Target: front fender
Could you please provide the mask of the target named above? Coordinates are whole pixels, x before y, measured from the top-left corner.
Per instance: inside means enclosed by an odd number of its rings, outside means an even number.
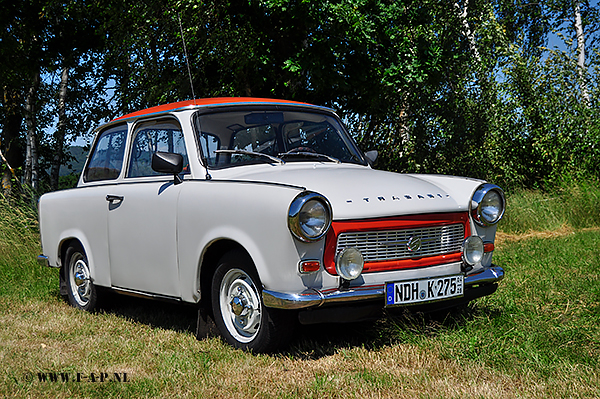
[[[178,245],[182,300],[195,303],[198,299],[199,275],[204,253],[211,244],[219,240],[230,240],[243,247],[252,259],[264,288],[291,291],[306,288],[298,271],[298,263],[301,257],[315,257],[322,253],[324,240],[314,243],[302,245],[292,237],[287,224],[288,209],[291,202],[301,190],[293,187],[260,183],[245,183],[226,181],[191,181],[185,183],[179,198],[178,219]]]

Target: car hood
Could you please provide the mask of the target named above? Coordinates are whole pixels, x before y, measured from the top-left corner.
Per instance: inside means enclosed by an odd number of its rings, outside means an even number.
[[[333,209],[333,218],[337,220],[394,216],[429,213],[455,212],[468,210],[469,202],[474,191],[483,181],[469,178],[435,175],[401,174],[377,170],[357,165],[321,163],[288,163],[284,165],[256,165],[245,167],[240,167],[219,171],[217,179],[223,178],[237,180],[280,184],[296,186],[322,194],[330,201]]]

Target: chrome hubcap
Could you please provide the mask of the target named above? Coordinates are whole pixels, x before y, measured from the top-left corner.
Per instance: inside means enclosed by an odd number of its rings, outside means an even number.
[[[250,276],[240,269],[232,269],[227,272],[223,278],[220,289],[220,307],[224,322],[228,330],[236,340],[245,343],[249,342],[255,337],[259,330],[262,310],[258,291]]]
[[[90,300],[91,294],[91,282],[89,269],[81,253],[76,253],[71,258],[71,272],[70,276],[71,284],[71,293],[76,302],[81,306],[86,306]]]
[[[248,306],[247,301],[242,291],[238,286],[238,295],[233,297],[230,303],[231,311],[237,316],[243,316],[247,314],[252,311],[252,307]]]

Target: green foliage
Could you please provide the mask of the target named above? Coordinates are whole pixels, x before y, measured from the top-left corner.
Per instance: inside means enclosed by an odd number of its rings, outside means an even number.
[[[570,24],[565,21],[573,18],[573,2],[558,0],[524,6],[505,0],[463,2],[355,0],[329,1],[240,0],[220,1],[178,0],[139,2],[114,1],[104,4],[91,1],[40,1],[2,4],[0,19],[8,29],[2,32],[0,54],[7,62],[0,65],[3,99],[0,110],[1,144],[16,169],[24,165],[25,146],[22,108],[35,71],[43,72],[36,117],[42,170],[56,159],[64,163],[68,141],[83,135],[100,120],[153,105],[191,98],[186,60],[190,65],[196,97],[231,96],[279,97],[334,107],[349,124],[350,131],[364,150],[379,150],[379,168],[397,171],[456,174],[488,179],[511,190],[521,188],[550,189],[566,179],[598,179],[600,175],[600,137],[597,34],[600,18],[597,4],[581,4],[583,24],[586,33],[588,102],[582,94]],[[70,68],[65,139],[52,133],[57,104],[58,71],[65,67]],[[566,52],[545,48],[550,34],[557,34],[566,43]]]
[[[67,175],[59,177],[59,185],[58,190],[64,189],[75,188],[77,185],[79,178],[80,174],[79,174],[72,173]]]

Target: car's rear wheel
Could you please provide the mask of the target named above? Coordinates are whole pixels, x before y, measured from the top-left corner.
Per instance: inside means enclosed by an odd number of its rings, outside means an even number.
[[[223,256],[213,276],[212,285],[212,305],[215,322],[223,338],[234,347],[255,352],[272,352],[288,342],[291,336],[295,322],[295,313],[265,307],[262,301],[261,285],[252,263],[246,254],[240,251],[234,251]]]
[[[66,262],[64,271],[67,289],[67,296],[70,304],[75,307],[87,311],[92,311],[96,309],[98,298],[97,289],[94,285],[92,279],[88,261],[84,249],[78,244],[73,244],[67,249],[65,258]]]

